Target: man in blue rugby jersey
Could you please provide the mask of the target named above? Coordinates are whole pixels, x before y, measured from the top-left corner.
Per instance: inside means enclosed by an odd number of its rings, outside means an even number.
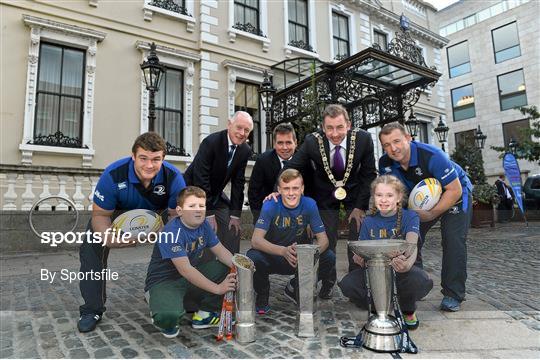
[[[335,260],[335,253],[328,248],[329,242],[315,201],[308,197],[303,196],[304,185],[302,176],[298,170],[292,169],[286,169],[280,175],[278,181],[278,191],[280,195],[277,201],[264,201],[259,218],[256,223],[251,242],[252,248],[247,252],[247,256],[254,261],[255,269],[253,283],[256,294],[256,311],[260,314],[266,314],[270,309],[268,301],[270,288],[269,275],[274,274],[288,275],[295,274],[297,265],[296,244],[307,243],[308,239],[306,230],[309,225],[315,237],[320,252],[318,276],[319,280],[328,280],[331,275]],[[296,295],[297,278],[292,280],[285,288],[285,295],[290,298],[293,302],[297,302]]]
[[[175,216],[176,200],[177,195],[186,185],[181,173],[177,168],[164,160],[166,153],[166,144],[163,138],[154,132],[148,132],[139,136],[135,141],[132,147],[132,154],[113,163],[106,168],[102,174],[95,189],[93,200],[92,217],[88,229],[93,233],[104,233],[111,228],[112,220],[123,212],[135,209],[147,209],[160,213],[168,208],[170,218]],[[102,315],[105,310],[106,294],[106,285],[105,280],[94,280],[86,278],[80,281],[80,289],[84,302],[80,307],[80,317],[78,323],[79,332],[88,332],[94,330]],[[98,272],[107,267],[107,260],[110,248],[117,248],[135,245],[135,238],[125,243],[112,241],[112,237],[106,238],[102,236],[104,243],[84,242],[80,248],[80,271],[85,273],[91,271]]]
[[[379,171],[381,175],[392,174],[399,178],[410,191],[420,181],[427,178],[436,178],[441,184],[443,188],[443,193],[438,203],[429,211],[421,210],[417,211],[421,221],[418,248],[417,265],[422,267],[422,260],[421,249],[429,229],[440,219],[443,251],[441,278],[442,292],[444,296],[440,308],[445,311],[459,311],[461,302],[465,299],[465,284],[467,276],[467,255],[466,240],[472,216],[472,185],[464,170],[457,164],[450,160],[447,154],[434,146],[414,141],[401,124],[394,122],[384,126],[379,133],[379,139],[385,153],[379,160]]]

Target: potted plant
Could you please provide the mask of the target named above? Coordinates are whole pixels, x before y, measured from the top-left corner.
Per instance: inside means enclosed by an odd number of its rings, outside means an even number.
[[[485,183],[474,185],[472,194],[473,200],[473,206],[472,227],[479,227],[488,224],[493,228],[495,225],[495,209],[500,200],[499,195],[498,197],[496,186]]]

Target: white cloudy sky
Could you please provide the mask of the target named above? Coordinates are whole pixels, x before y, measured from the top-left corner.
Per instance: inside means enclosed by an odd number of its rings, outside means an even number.
[[[426,2],[431,4],[439,10],[448,6],[458,1],[459,0],[423,0]]]

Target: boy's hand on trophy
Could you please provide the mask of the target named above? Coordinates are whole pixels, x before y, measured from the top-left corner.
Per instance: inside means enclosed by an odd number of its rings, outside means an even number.
[[[284,246],[283,255],[282,255],[292,267],[296,268],[297,259],[296,256],[296,243],[293,244],[289,246],[285,247]]]
[[[236,277],[236,273],[229,273],[226,277],[218,286],[218,295],[222,295],[228,292],[229,291],[235,291],[236,289],[236,281],[237,283]]]
[[[354,254],[353,257],[353,261],[357,264],[362,267],[365,267],[365,260],[361,256]]]
[[[408,260],[404,255],[400,255],[396,257],[395,257],[391,260],[391,264],[395,271],[401,273],[402,273],[406,272],[410,270],[411,265]]]

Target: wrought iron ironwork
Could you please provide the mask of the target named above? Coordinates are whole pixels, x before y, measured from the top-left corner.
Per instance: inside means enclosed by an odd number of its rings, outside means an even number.
[[[188,13],[187,8],[184,6],[179,4],[173,0],[153,0],[149,5],[161,8],[162,9],[174,12],[188,16],[192,16],[192,15]]]
[[[181,156],[190,156],[190,154],[186,152],[184,148],[178,147],[174,145],[169,142],[166,142],[166,152],[168,155]]]
[[[77,137],[73,138],[65,135],[60,131],[55,132],[57,133],[46,135],[40,135],[35,137],[32,141],[28,141],[27,144],[50,146],[62,147],[75,148],[88,148],[88,146],[83,146],[81,140]]]
[[[257,27],[248,22],[243,24],[244,23],[237,22],[233,27],[233,28],[238,30],[247,32],[258,36],[265,37],[267,36]]]
[[[348,111],[354,128],[366,129],[395,121],[405,122],[405,116],[419,100],[422,91],[436,83],[441,74],[436,71],[434,67],[428,68],[422,58],[411,62],[410,57],[402,58],[397,53],[391,54],[378,48],[369,48],[335,63],[309,63],[303,58],[287,60],[272,66],[274,82],[277,78],[278,89],[273,101],[271,117],[266,126],[267,132],[271,132],[276,125],[282,122],[291,122],[296,127],[303,127],[315,129],[320,122],[321,106],[332,103],[341,103]],[[415,56],[422,56],[419,48],[401,46],[401,49],[415,49],[419,51]],[[290,83],[288,78],[296,78],[296,82]],[[312,122],[311,126],[304,126],[306,122]],[[407,33],[407,38],[414,42]],[[392,51],[397,51],[397,44]]]
[[[288,45],[305,50],[311,52],[315,53],[315,52],[311,45],[308,43],[302,40],[291,40]]]

